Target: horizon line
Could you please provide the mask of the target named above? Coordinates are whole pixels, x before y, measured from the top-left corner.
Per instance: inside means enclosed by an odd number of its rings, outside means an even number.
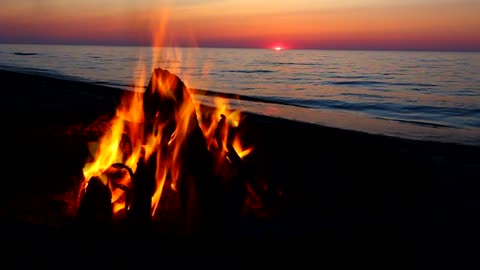
[[[7,45],[48,45],[71,46],[88,46],[111,47],[142,47],[175,48],[195,48],[218,49],[259,49],[270,50],[275,48],[266,47],[244,46],[245,47],[225,46],[205,45],[201,46],[183,45],[174,46],[170,45],[166,46],[160,46],[140,44],[117,44],[113,43],[109,44],[101,43],[96,44],[94,43],[89,43],[85,44],[79,43],[46,42],[8,42],[0,41],[0,44]],[[480,48],[476,49],[444,49],[422,48],[359,48],[361,47],[341,48],[327,47],[323,48],[319,47],[286,47],[281,51],[296,50],[314,50],[337,51],[375,51],[410,52],[455,52],[476,53],[480,52]]]

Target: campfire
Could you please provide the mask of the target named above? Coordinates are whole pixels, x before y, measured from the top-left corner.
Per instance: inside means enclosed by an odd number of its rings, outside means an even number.
[[[88,226],[108,226],[117,223],[143,227],[152,225],[154,220],[176,219],[181,235],[189,236],[208,235],[221,235],[230,231],[237,223],[246,202],[252,201],[248,195],[254,192],[249,182],[251,178],[243,160],[253,149],[243,147],[240,135],[236,131],[241,121],[241,115],[239,111],[228,110],[226,100],[215,98],[215,110],[209,113],[202,111],[185,84],[180,78],[166,70],[157,68],[153,72],[145,92],[135,91],[124,96],[115,116],[109,123],[98,142],[90,143],[89,148],[92,158],[83,167],[83,177],[78,194],[77,218],[80,224]]]

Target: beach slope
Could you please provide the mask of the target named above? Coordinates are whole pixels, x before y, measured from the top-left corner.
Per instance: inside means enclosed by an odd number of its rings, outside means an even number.
[[[248,239],[263,240],[278,251],[291,249],[284,241],[312,241],[317,247],[338,254],[360,254],[365,260],[390,262],[398,258],[441,266],[458,265],[458,261],[467,257],[478,236],[480,204],[480,148],[455,144],[409,140],[327,127],[246,113],[240,128],[245,145],[254,145],[254,151],[244,160],[254,173],[264,207],[246,215],[242,222],[242,235]],[[61,224],[70,224],[74,209],[65,202],[72,192],[88,154],[85,141],[95,139],[83,133],[84,129],[100,117],[113,115],[123,93],[121,90],[84,83],[0,70],[0,114],[2,121],[1,137],[3,142],[2,183],[0,202],[0,218],[6,229],[2,231],[2,238],[15,240],[49,234],[55,235],[65,233]],[[261,249],[262,245],[249,244],[250,249]]]

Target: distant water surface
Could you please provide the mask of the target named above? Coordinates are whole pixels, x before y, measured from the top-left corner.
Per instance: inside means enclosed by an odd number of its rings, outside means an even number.
[[[341,128],[408,138],[480,145],[480,53],[440,52],[341,51],[303,50],[233,49],[201,48],[173,48],[153,49],[148,47],[29,45],[0,44],[0,68],[84,81],[132,90],[134,85],[145,86],[154,67],[164,68],[180,76],[191,88],[238,94],[290,105],[241,101],[231,101],[233,106],[247,111]],[[212,100],[198,96],[199,100],[208,103]]]

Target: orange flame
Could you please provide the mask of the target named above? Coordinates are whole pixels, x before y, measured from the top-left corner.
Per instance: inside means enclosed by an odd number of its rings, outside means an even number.
[[[253,151],[253,147],[247,148],[249,149],[244,149],[241,142],[241,138],[237,135],[235,137],[233,142],[232,145],[235,151],[241,159],[242,159]]]
[[[84,170],[84,177],[86,181],[85,188],[90,178],[94,176],[100,176],[103,182],[110,185],[112,193],[113,212],[117,213],[125,208],[125,191],[111,184],[112,179],[106,176],[111,166],[115,163],[123,162],[135,172],[138,162],[142,155],[148,160],[155,152],[157,160],[155,177],[156,181],[156,189],[152,197],[151,213],[153,216],[158,208],[166,180],[170,176],[173,190],[182,174],[182,157],[181,153],[184,141],[191,130],[192,116],[197,117],[196,102],[183,102],[175,112],[174,118],[176,127],[171,136],[165,128],[168,122],[157,124],[155,134],[144,134],[145,116],[143,110],[143,96],[138,91],[125,96],[117,110],[116,117],[112,122],[112,127],[100,140],[94,161],[85,165]],[[209,146],[209,150],[220,152],[220,158],[217,165],[221,166],[229,150],[227,146],[229,130],[233,127],[238,127],[241,116],[239,111],[229,111],[226,99],[216,98],[215,102],[216,106],[214,114],[209,123],[203,123],[204,129],[202,130]],[[176,87],[176,82],[158,78],[152,81],[160,95],[167,99],[176,99],[171,90]],[[243,149],[240,136],[236,135],[233,140],[232,147],[241,159],[252,152],[253,148]],[[131,181],[129,175],[125,174],[122,178],[114,180],[117,185],[129,186]],[[122,142],[125,137],[129,139],[130,149],[122,146]],[[169,149],[166,153],[161,147],[165,146]],[[219,126],[223,116],[224,124]]]
[[[94,176],[100,176],[103,182],[106,186],[107,181],[102,174],[113,164],[122,161],[123,154],[119,148],[124,128],[123,121],[117,118],[112,121],[113,125],[111,129],[101,138],[96,152],[96,156],[94,161],[85,165],[83,172],[85,179],[87,179],[87,185],[89,179]]]

